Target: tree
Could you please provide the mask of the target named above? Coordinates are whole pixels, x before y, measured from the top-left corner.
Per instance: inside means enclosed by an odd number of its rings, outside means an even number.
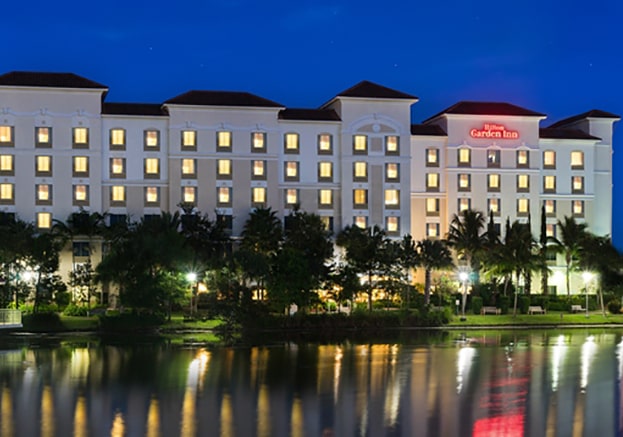
[[[546,220],[546,216],[545,205],[543,202],[541,209],[540,236],[539,234],[539,259],[541,267],[540,269],[541,279],[541,292],[544,296],[549,294],[548,283],[549,269],[547,265],[548,241],[547,235]]]
[[[407,280],[405,281],[405,298],[406,308],[409,309],[410,305],[411,285],[408,280],[410,271],[418,265],[418,256],[416,244],[411,235],[407,233],[399,243],[398,256],[398,262],[402,269],[404,275]]]
[[[570,296],[570,272],[577,264],[582,247],[587,235],[587,225],[584,223],[579,223],[572,217],[565,216],[563,221],[558,220],[557,224],[559,232],[560,238],[553,237],[549,237],[549,240],[552,244],[554,250],[564,255],[565,265],[567,295]]]
[[[450,269],[454,266],[451,253],[445,241],[441,240],[422,239],[417,244],[417,262],[425,271],[425,303],[427,306],[430,302],[431,274],[433,270]]]
[[[452,219],[447,237],[448,245],[454,249],[460,259],[464,259],[466,264],[474,273],[477,280],[480,267],[482,251],[486,241],[486,234],[482,232],[484,227],[485,220],[483,214],[478,211],[469,209],[461,211],[460,215],[455,214]]]

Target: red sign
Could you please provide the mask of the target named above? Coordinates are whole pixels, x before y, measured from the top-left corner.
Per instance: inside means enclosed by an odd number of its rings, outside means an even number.
[[[470,130],[470,136],[473,138],[477,138],[510,139],[519,139],[519,131],[509,130],[503,125],[491,123],[485,123],[481,129],[477,129],[475,128]]]

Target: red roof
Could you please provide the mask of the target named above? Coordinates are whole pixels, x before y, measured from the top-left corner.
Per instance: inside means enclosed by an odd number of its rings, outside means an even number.
[[[164,102],[166,104],[194,105],[201,106],[227,106],[250,107],[270,107],[279,108],[285,106],[275,102],[247,92],[192,90],[174,97]]]
[[[73,73],[34,72],[20,71],[13,71],[0,76],[0,86],[12,86],[65,88],[94,89],[107,89],[107,86],[98,83]]]
[[[487,115],[494,116],[527,116],[544,117],[545,114],[540,113],[508,103],[501,102],[461,101],[431,117],[424,121],[424,123],[445,114]]]
[[[561,127],[575,122],[583,119],[592,118],[602,118],[609,119],[620,120],[620,116],[618,115],[600,110],[593,109],[584,113],[569,117],[565,119],[559,121],[551,125],[552,128]]]

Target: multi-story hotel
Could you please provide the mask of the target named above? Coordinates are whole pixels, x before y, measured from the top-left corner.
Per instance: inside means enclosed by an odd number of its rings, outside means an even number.
[[[611,233],[612,189],[612,134],[617,115],[594,110],[558,122],[546,128],[539,127],[546,115],[505,103],[461,102],[418,124],[411,124],[411,106],[418,101],[417,97],[369,82],[360,82],[315,109],[291,108],[246,92],[189,91],[157,104],[106,103],[107,86],[70,73],[11,72],[0,76],[0,212],[12,214],[43,229],[81,209],[109,213],[111,221],[179,210],[181,204],[192,204],[200,211],[224,221],[238,236],[252,208],[268,205],[284,218],[295,205],[321,216],[335,233],[350,224],[362,226],[380,225],[391,237],[411,233],[415,239],[444,236],[453,215],[465,208],[492,211],[498,224],[506,220],[526,220],[530,213],[538,219],[541,204],[546,206],[548,233],[556,236],[556,221],[570,215],[587,223],[591,231],[602,236]],[[564,292],[564,283],[553,276],[549,279],[559,292]],[[538,232],[538,220],[532,219],[534,233]]]

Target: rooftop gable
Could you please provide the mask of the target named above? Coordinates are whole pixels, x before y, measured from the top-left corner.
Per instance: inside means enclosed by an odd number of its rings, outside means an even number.
[[[417,100],[417,97],[397,90],[393,89],[368,81],[364,80],[349,88],[337,94],[337,97],[373,98],[388,99],[402,99]]]
[[[169,99],[163,103],[168,104],[186,105],[201,106],[222,106],[245,107],[259,107],[282,108],[285,106],[275,102],[247,92],[225,91],[192,90]]]
[[[0,75],[0,86],[29,87],[69,88],[84,89],[100,89],[105,90],[109,87],[72,73],[37,72],[19,71],[14,71]]]
[[[600,110],[594,109],[583,113],[569,117],[559,121],[549,126],[551,128],[555,128],[560,127],[571,124],[578,121],[583,119],[594,118],[600,118],[616,120],[620,120],[620,116],[615,114]]]
[[[543,139],[545,138],[550,139],[576,139],[595,140],[599,141],[601,138],[593,136],[579,129],[575,129],[553,128],[539,128],[539,137]]]
[[[436,114],[424,121],[425,123],[438,117],[445,114],[485,115],[494,116],[524,116],[545,117],[545,114],[537,112],[518,106],[509,103],[501,102],[464,101],[461,101]]]

